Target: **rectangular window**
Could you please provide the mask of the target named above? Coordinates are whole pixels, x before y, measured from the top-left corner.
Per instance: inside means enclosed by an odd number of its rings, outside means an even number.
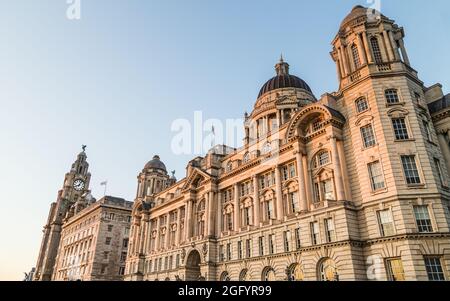
[[[300,211],[297,192],[290,192],[288,195],[289,200],[292,213],[298,212]]]
[[[275,235],[271,234],[268,236],[269,248],[269,254],[274,254],[274,236]]]
[[[259,237],[259,256],[263,256],[264,254],[264,237]]]
[[[335,236],[336,234],[333,219],[331,218],[327,218],[329,219],[325,219],[325,229],[328,243],[335,241]]]
[[[227,260],[231,260],[232,258],[232,256],[231,243],[228,243],[227,246]]]
[[[164,262],[164,270],[167,270],[168,268],[168,257],[165,257]]]
[[[246,242],[246,257],[249,258],[251,257],[251,239],[247,239]]]
[[[326,200],[335,200],[334,192],[333,188],[333,184],[331,180],[327,180],[327,181],[322,182],[323,190],[325,197]]]
[[[180,256],[178,253],[176,256],[176,266],[174,267],[179,268],[180,264]]]
[[[298,229],[295,229],[295,234],[296,248],[297,250],[301,248],[301,238],[300,233],[301,235],[300,228],[296,228]]]
[[[112,232],[113,228],[113,225],[108,225],[108,232]]]
[[[434,158],[434,161],[436,169],[439,179],[440,182],[442,186],[446,186],[446,184],[444,180],[441,166],[440,161],[439,159]]]
[[[128,246],[129,239],[127,238],[122,240],[124,241],[123,242],[122,246],[123,248],[127,248]]]
[[[170,256],[169,259],[169,270],[173,269],[172,268],[173,260],[173,256]]]
[[[112,238],[111,237],[107,237],[105,241],[105,242],[106,245],[110,245],[111,244],[111,240]]]
[[[121,262],[125,262],[126,261],[127,253],[128,252],[122,252],[121,255],[120,260]]]
[[[390,236],[395,235],[395,232],[393,220],[391,211],[388,209],[386,210],[378,211],[377,214],[380,227],[380,231],[382,236]]]
[[[425,260],[425,265],[429,281],[445,281],[445,274],[444,274],[440,257],[425,257],[424,262]]]
[[[311,230],[311,234],[312,244],[315,245],[319,243],[319,231],[320,233],[319,224],[318,222],[312,222],[310,225]]]
[[[242,241],[238,241],[238,259],[242,259],[243,255],[242,245]]]
[[[405,118],[393,118],[392,121],[392,123],[396,140],[408,140],[409,138],[409,136]]]
[[[267,219],[268,221],[272,219],[274,217],[273,206],[273,202],[274,201],[270,200],[266,202],[267,204]]]
[[[110,252],[106,251],[104,253],[104,259],[107,260],[109,255],[109,253]]]
[[[383,175],[381,164],[379,161],[375,161],[377,162],[370,163],[368,166],[369,174],[371,181],[371,186],[373,191],[376,191],[385,188],[384,176]]]
[[[122,266],[120,267],[119,268],[119,274],[120,276],[124,275],[125,269],[126,268]]]
[[[282,169],[282,180],[285,181],[289,179],[288,168],[288,166],[283,166]]]
[[[428,141],[432,141],[432,139],[430,127],[428,122],[424,120],[422,120],[424,129],[425,131],[425,136]]]
[[[413,206],[416,222],[418,227],[418,231],[421,233],[426,233],[433,232],[433,229],[431,219],[429,213],[428,206],[424,205]]]
[[[405,279],[404,271],[402,261],[400,258],[394,258],[392,259],[387,259],[386,262],[386,267],[388,279],[390,281],[404,281]]]
[[[296,168],[294,163],[293,163],[289,165],[289,170],[290,178],[294,178],[296,175]]]
[[[224,251],[224,247],[225,246],[221,245],[219,247],[219,261],[221,262],[225,261]]]
[[[290,252],[290,245],[291,237],[291,233],[290,231],[286,231],[283,233],[284,241],[284,251],[286,252]]]
[[[372,123],[361,128],[361,136],[362,134],[364,148],[367,148],[372,147],[376,145],[376,142],[374,133],[372,125]]]
[[[402,165],[403,167],[406,179],[408,185],[420,184],[421,182],[420,176],[418,170],[416,163],[415,156],[413,155],[407,155],[405,156],[401,156]]]
[[[395,89],[388,89],[390,90],[386,90],[385,93],[386,102],[389,104],[395,104],[400,102],[397,90]]]

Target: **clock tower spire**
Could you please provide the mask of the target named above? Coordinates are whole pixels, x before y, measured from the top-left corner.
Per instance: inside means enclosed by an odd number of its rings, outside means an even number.
[[[40,249],[38,260],[36,267],[35,280],[42,281],[47,281],[51,280],[56,256],[59,245],[63,221],[71,207],[85,196],[90,194],[89,187],[91,175],[88,170],[89,166],[86,153],[86,146],[82,145],[82,151],[78,155],[69,172],[65,176],[63,187],[58,193],[56,201],[51,204],[47,222],[43,230],[43,237]]]

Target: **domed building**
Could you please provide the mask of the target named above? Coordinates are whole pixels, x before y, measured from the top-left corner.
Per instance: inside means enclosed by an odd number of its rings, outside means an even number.
[[[125,280],[297,280],[450,280],[450,196],[449,183],[450,161],[450,95],[445,96],[439,84],[426,87],[411,64],[404,43],[405,31],[392,20],[372,9],[356,6],[342,22],[332,42],[331,56],[336,65],[339,87],[337,92],[323,94],[318,100],[306,81],[290,73],[289,65],[282,57],[275,67],[276,75],[262,85],[252,111],[244,120],[245,138],[242,148],[236,149],[225,146],[216,146],[203,157],[194,158],[187,166],[185,177],[178,181],[168,175],[164,164],[155,156],[138,176],[138,190],[134,206]]]

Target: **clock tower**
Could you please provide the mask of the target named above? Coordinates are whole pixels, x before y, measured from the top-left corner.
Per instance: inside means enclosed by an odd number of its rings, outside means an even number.
[[[67,215],[69,209],[80,200],[88,195],[90,196],[89,186],[91,175],[88,171],[89,165],[86,160],[87,156],[85,150],[87,146],[82,146],[82,152],[78,154],[76,161],[72,165],[71,169],[65,176],[63,187],[58,193],[56,201],[51,204],[47,222],[43,230],[43,236],[36,268],[35,281],[50,281],[52,276],[55,260],[59,246],[62,227],[64,219]]]

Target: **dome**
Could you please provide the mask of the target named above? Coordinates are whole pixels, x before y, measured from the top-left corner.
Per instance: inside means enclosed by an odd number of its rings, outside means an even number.
[[[161,161],[159,156],[157,155],[155,155],[152,160],[147,163],[144,168],[145,169],[158,169],[167,172],[165,164]]]
[[[312,91],[306,82],[300,78],[296,76],[289,74],[289,64],[285,63],[281,57],[280,61],[275,67],[277,74],[278,75],[272,78],[264,84],[259,93],[258,98],[269,92],[277,89],[288,88],[296,88],[305,90],[312,93]]]
[[[369,18],[373,18],[373,22],[379,19],[379,17],[380,17],[384,19],[388,19],[378,11],[374,9],[370,8],[367,8],[360,5],[356,5],[352,10],[344,19],[341,24],[341,28],[345,27],[346,24],[350,22],[357,19],[362,17]]]

